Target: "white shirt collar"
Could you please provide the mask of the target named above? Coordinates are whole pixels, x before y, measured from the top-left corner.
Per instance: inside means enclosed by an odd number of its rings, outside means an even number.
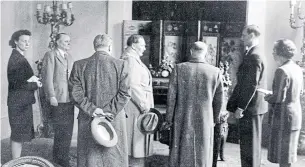
[[[246,56],[252,48],[258,45],[253,45],[247,48],[249,49],[246,49]]]
[[[65,58],[65,56],[66,52],[64,50],[57,48],[63,58]]]

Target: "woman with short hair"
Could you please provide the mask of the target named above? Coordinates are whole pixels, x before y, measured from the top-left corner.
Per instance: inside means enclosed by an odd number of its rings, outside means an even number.
[[[32,69],[29,63],[24,54],[28,49],[30,45],[31,32],[27,30],[20,30],[15,32],[14,32],[10,39],[9,44],[13,49],[11,55],[9,59],[7,71],[8,83],[8,98],[7,102],[8,108],[8,113],[11,130],[11,143],[12,157],[13,159],[17,158],[21,156],[22,146],[23,142],[27,142],[31,141],[34,137],[33,116],[32,105],[35,101],[34,91],[43,85],[34,74]]]
[[[297,50],[295,44],[291,41],[287,39],[282,39],[275,42],[273,53],[274,58],[279,67],[276,70],[274,77],[272,89],[273,89],[273,94],[269,94],[265,96],[265,100],[269,102],[272,107],[270,113],[271,134],[270,138],[270,142],[268,152],[268,160],[273,163],[279,163],[279,167],[291,167],[292,163],[297,162],[297,149],[302,120],[302,113],[300,100],[300,96],[303,90],[303,74],[302,70],[292,59],[293,56],[295,56]]]

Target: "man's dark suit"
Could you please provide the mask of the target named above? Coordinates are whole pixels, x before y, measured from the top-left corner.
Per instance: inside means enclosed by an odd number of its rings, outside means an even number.
[[[266,76],[266,62],[258,46],[253,46],[244,57],[243,61],[239,68],[237,74],[237,84],[234,89],[233,93],[228,102],[227,106],[227,110],[234,113],[237,108],[244,109],[244,116],[239,120],[240,140],[241,159],[242,167],[259,167],[261,159],[261,139],[263,114],[267,112],[267,104],[264,99],[264,94],[257,92],[257,88],[267,89]]]

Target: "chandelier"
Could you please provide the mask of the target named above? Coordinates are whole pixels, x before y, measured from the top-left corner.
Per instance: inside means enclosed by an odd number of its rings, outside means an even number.
[[[300,0],[297,6],[297,1],[295,0],[291,0],[290,3],[290,7],[291,11],[290,16],[290,24],[291,28],[296,29],[304,27],[303,28],[303,45],[301,49],[302,59],[302,64],[304,67],[305,59],[305,16],[303,15],[302,14],[301,9],[302,5],[302,1]],[[297,12],[295,12],[295,8],[297,8]],[[299,22],[298,24],[296,23]]]
[[[51,32],[50,36],[51,40],[49,44],[49,48],[52,49],[54,48],[56,34],[57,35],[59,32],[60,25],[67,26],[71,26],[75,20],[74,16],[72,12],[72,7],[73,7],[71,2],[58,4],[58,1],[53,0],[52,5],[53,6],[47,5],[45,5],[43,11],[42,4],[37,4],[36,16],[38,23],[43,24],[50,24],[51,26]]]

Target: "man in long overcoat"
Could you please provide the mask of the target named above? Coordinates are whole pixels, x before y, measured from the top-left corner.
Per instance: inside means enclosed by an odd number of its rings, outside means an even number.
[[[167,100],[167,105],[166,122],[163,126],[165,128],[172,124],[172,140],[170,146],[170,154],[169,167],[212,167],[213,151],[213,141],[214,127],[215,123],[219,122],[219,116],[220,112],[223,107],[223,86],[221,72],[219,69],[209,64],[204,60],[207,52],[207,45],[202,42],[195,42],[191,48],[191,55],[189,58],[188,62],[177,64],[171,74]]]
[[[111,56],[112,40],[107,34],[96,36],[94,40],[94,47],[96,51],[92,56],[86,59],[80,60],[74,63],[69,82],[69,89],[72,98],[76,103],[76,105],[80,110],[78,118],[78,143],[77,148],[78,162],[78,167],[128,167],[127,131],[126,128],[126,119],[124,107],[130,99],[130,94],[129,79],[127,71],[126,63],[122,60],[117,59]],[[115,130],[118,136],[118,142],[115,146],[108,148],[98,144],[94,141],[91,133],[90,124],[92,120],[92,116],[101,115],[108,116],[112,115],[115,119],[111,123]]]
[[[262,125],[263,115],[267,112],[268,108],[267,104],[264,99],[264,94],[257,92],[257,88],[267,89],[266,74],[266,60],[258,46],[259,42],[260,31],[258,27],[254,25],[248,25],[243,30],[241,39],[247,49],[244,55],[243,61],[239,67],[237,74],[237,83],[229,100],[227,104],[227,111],[234,112],[235,117],[239,120],[240,146],[241,158],[241,163],[242,167],[260,167],[261,161],[261,151],[262,129]]]

